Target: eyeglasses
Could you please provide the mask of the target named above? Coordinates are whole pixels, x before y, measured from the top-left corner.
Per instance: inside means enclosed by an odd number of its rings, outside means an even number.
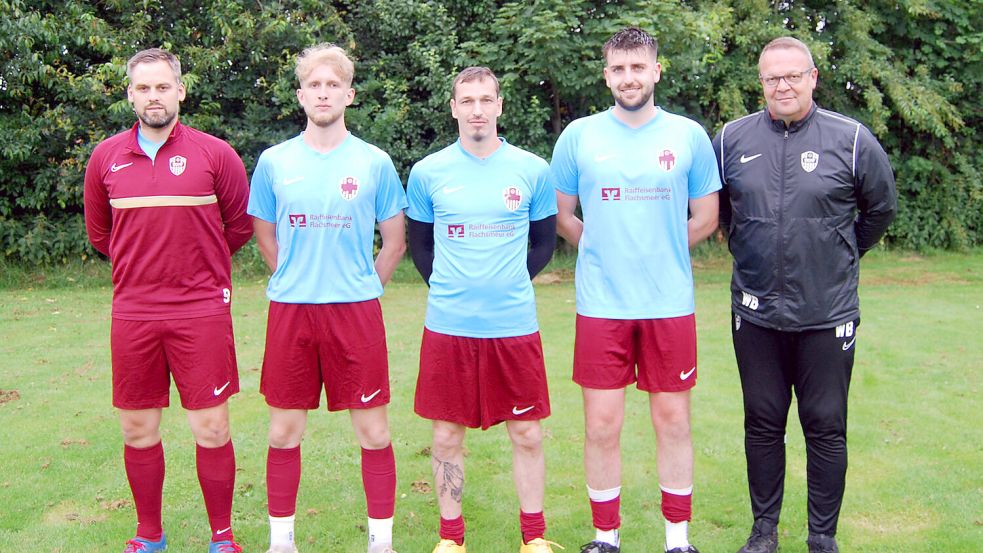
[[[779,76],[759,76],[759,79],[766,87],[771,88],[776,87],[783,78],[788,85],[795,85],[801,82],[805,75],[811,72],[815,68],[809,68],[799,72],[792,72]]]

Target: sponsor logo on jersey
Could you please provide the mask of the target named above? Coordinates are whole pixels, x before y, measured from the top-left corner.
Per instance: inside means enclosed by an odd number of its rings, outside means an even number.
[[[447,228],[447,234],[448,238],[463,238],[465,234],[465,226],[462,224],[449,224]]]
[[[292,213],[288,215],[289,227],[294,228],[321,229],[351,229],[353,219],[351,215],[337,214],[322,214],[314,213],[310,214]]]
[[[464,189],[463,185],[459,186],[453,187],[444,186],[443,191],[444,194],[449,195]]]
[[[602,201],[619,201],[621,198],[621,188],[617,187],[601,187],[601,197]]]
[[[800,159],[801,165],[804,171],[811,173],[817,168],[819,160],[819,154],[812,151],[806,151],[801,154]]]
[[[176,176],[183,174],[187,166],[187,159],[182,156],[174,156],[169,159],[169,168],[172,174]]]
[[[504,188],[503,195],[504,201],[506,208],[510,211],[516,211],[521,204],[522,198],[521,191],[515,186]]]
[[[741,164],[744,164],[754,160],[763,155],[764,154],[759,153],[751,156],[746,156],[742,154],[740,161]]]
[[[134,162],[129,162],[129,163],[118,165],[114,163],[111,167],[110,169],[112,173],[118,172],[119,171],[132,165],[133,165]]]
[[[306,228],[307,222],[306,214],[288,214],[290,226],[293,228]]]
[[[359,183],[355,177],[349,176],[342,179],[339,185],[342,198],[347,201],[351,201],[358,195]]]
[[[299,176],[294,178],[284,179],[282,181],[282,185],[284,186],[288,186],[295,183],[305,180],[305,176]]]
[[[671,171],[675,164],[676,157],[671,150],[667,149],[663,150],[658,159],[660,166],[666,171]]]
[[[741,302],[743,306],[750,308],[752,310],[757,310],[759,303],[759,299],[755,296],[744,291],[742,291],[742,298]]]
[[[601,163],[615,158],[617,154],[599,154],[594,157],[594,161],[597,163]]]

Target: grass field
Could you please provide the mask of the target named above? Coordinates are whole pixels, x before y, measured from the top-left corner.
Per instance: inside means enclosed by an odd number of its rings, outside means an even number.
[[[983,430],[980,399],[983,361],[983,253],[916,255],[876,252],[864,259],[861,291],[863,311],[850,403],[850,466],[839,534],[842,551],[983,552]],[[0,552],[118,552],[133,530],[135,518],[122,464],[122,445],[111,400],[108,336],[111,291],[105,266],[89,264],[77,270],[8,274],[0,282],[0,522]],[[703,553],[733,552],[744,542],[750,523],[743,452],[741,393],[729,336],[729,269],[725,254],[709,251],[696,257],[700,379],[692,400],[696,454],[695,517],[690,536]],[[574,551],[592,535],[581,466],[582,418],[579,389],[569,381],[574,331],[574,295],[569,258],[551,266],[556,282],[537,285],[538,305],[550,379],[553,416],[545,421],[548,476],[546,507],[550,538]],[[401,553],[429,553],[436,539],[437,510],[430,485],[429,424],[412,414],[412,398],[426,291],[406,262],[382,300],[388,326],[393,397],[390,413],[398,465],[397,548]],[[364,501],[360,484],[357,446],[345,414],[322,412],[312,413],[304,447],[304,471],[299,500],[297,531],[302,552],[364,552]],[[239,468],[234,514],[236,535],[249,553],[267,550],[265,498],[266,407],[257,391],[265,325],[264,276],[238,272],[234,310],[242,390],[230,403]],[[464,503],[471,552],[500,553],[518,550],[517,506],[511,481],[509,446],[503,427],[468,434],[467,487]],[[662,529],[652,435],[644,394],[631,390],[624,436],[623,546],[626,552],[661,551]],[[164,517],[172,552],[205,552],[208,529],[193,467],[194,447],[182,410],[176,406],[165,413],[163,433],[167,463]],[[788,476],[780,535],[784,552],[806,552],[804,444],[793,411],[788,432]]]

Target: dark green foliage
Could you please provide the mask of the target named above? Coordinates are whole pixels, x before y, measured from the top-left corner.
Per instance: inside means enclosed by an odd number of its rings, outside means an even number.
[[[302,48],[321,41],[338,42],[356,58],[356,102],[346,118],[352,131],[389,152],[404,178],[413,162],[457,138],[448,107],[450,80],[463,66],[488,65],[500,75],[506,105],[500,128],[510,141],[547,157],[559,131],[573,119],[607,108],[611,102],[601,75],[600,46],[615,30],[633,23],[658,35],[664,72],[656,93],[659,105],[702,121],[709,131],[762,105],[755,63],[761,46],[778,35],[793,34],[811,45],[820,73],[819,104],[862,120],[879,137],[895,163],[900,191],[900,214],[885,240],[909,248],[965,248],[983,243],[983,188],[980,181],[983,56],[983,0],[940,2],[929,0],[816,2],[748,0],[678,1],[533,0],[506,2],[487,0],[369,0],[250,2],[246,0],[101,2],[0,0],[0,250],[6,258],[36,265],[90,257],[82,223],[82,174],[91,149],[101,140],[132,125],[133,115],[125,99],[125,61],[136,50],[153,46],[169,47],[181,57],[188,89],[182,120],[227,140],[238,150],[250,172],[261,150],[298,132],[305,122],[294,93],[293,58]]]

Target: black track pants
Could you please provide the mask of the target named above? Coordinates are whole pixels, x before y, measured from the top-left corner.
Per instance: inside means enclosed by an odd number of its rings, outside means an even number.
[[[751,324],[734,314],[731,326],[736,357],[742,383],[745,417],[745,446],[752,513],[755,520],[762,519],[778,525],[782,502],[786,461],[784,439],[793,390],[797,400],[799,417],[806,443],[809,529],[811,534],[835,535],[844,489],[847,460],[846,436],[847,424],[847,398],[854,359],[856,331],[860,319],[834,328],[797,332],[778,331]]]

